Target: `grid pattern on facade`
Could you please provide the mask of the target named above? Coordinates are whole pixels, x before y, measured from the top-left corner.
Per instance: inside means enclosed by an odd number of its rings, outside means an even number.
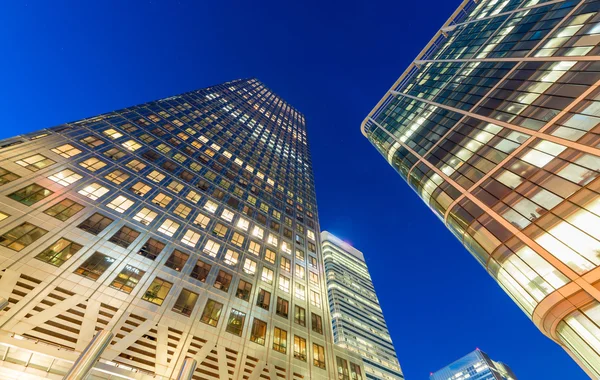
[[[564,347],[592,377],[600,377],[600,344],[589,336],[600,336],[600,236],[597,229],[600,219],[600,110],[600,2],[595,0],[570,1],[490,0],[474,2],[466,0],[436,35],[363,122],[362,131],[376,148],[544,333]]]
[[[430,380],[517,380],[517,378],[510,368],[503,363],[494,361],[485,353],[477,349],[454,362],[430,375]]]

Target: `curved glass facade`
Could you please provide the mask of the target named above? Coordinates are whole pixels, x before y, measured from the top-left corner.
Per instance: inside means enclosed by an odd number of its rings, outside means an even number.
[[[600,299],[600,178],[600,46],[600,1],[500,1],[490,0],[477,2],[465,1],[434,37],[363,122],[362,131],[383,156],[541,330],[564,347],[593,377],[600,377],[597,366],[589,365],[600,360],[600,352],[581,330],[560,326],[572,326],[572,316]],[[572,350],[576,337],[587,344],[588,349]],[[600,320],[593,314],[587,318],[595,326],[600,325]]]

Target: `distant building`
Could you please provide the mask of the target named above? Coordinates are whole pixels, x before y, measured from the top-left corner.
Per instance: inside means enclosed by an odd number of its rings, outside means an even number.
[[[430,375],[430,380],[516,380],[517,378],[509,367],[503,363],[494,361],[483,351],[477,349],[443,368]]]
[[[366,379],[389,380],[404,379],[388,329],[365,261],[362,253],[325,230],[321,235],[322,251],[324,259],[330,311],[332,316],[334,343],[350,351],[359,353],[363,359]]]
[[[465,0],[401,75],[362,123],[362,132],[387,161],[545,335],[562,346],[592,378],[600,379],[600,293],[597,288],[600,277],[600,96],[600,3],[596,1],[578,1]]]

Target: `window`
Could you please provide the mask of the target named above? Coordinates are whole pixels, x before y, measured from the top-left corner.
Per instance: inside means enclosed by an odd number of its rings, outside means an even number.
[[[146,167],[146,164],[143,163],[136,159],[134,159],[132,160],[126,164],[126,166],[136,172],[138,172],[142,170]]]
[[[155,212],[149,209],[144,207],[133,217],[133,219],[145,225],[149,225],[156,217],[158,214]]]
[[[241,230],[247,231],[249,227],[249,221],[243,218],[239,218],[237,222],[237,227],[243,229]]]
[[[255,275],[257,266],[256,262],[250,259],[246,258],[244,262],[243,271],[251,275]]]
[[[165,207],[171,202],[172,198],[173,197],[167,196],[167,195],[163,193],[159,193],[152,201],[154,204],[159,206],[163,208]]]
[[[360,365],[356,364],[351,362],[350,365],[351,376],[352,380],[363,380],[363,378]]]
[[[204,262],[200,260],[198,260],[190,275],[190,277],[191,277],[198,280],[202,282],[206,282],[206,280],[211,269],[211,265]]]
[[[214,257],[216,256],[220,248],[220,244],[212,240],[208,239],[203,249],[203,252],[208,254],[209,256]]]
[[[291,261],[288,259],[284,257],[280,257],[280,266],[281,270],[283,270],[287,272],[290,272],[291,270]]]
[[[316,332],[323,335],[322,317],[314,313],[311,313],[311,321],[312,331]]]
[[[290,292],[290,279],[282,275],[280,275],[279,278],[279,289],[280,289],[285,292],[288,293]]]
[[[276,314],[283,317],[287,319],[288,318],[289,308],[289,301],[286,300],[280,297],[277,297]]]
[[[142,146],[141,144],[136,141],[132,139],[129,140],[124,142],[121,145],[129,151],[135,151],[141,148]]]
[[[179,295],[172,309],[174,311],[189,317],[191,314],[198,298],[198,294],[197,294],[186,289],[183,289]]]
[[[99,213],[95,213],[87,219],[81,223],[78,227],[79,228],[94,235],[96,235],[101,232],[109,225],[113,222],[113,220]]]
[[[277,247],[278,243],[278,239],[275,235],[271,234],[269,234],[267,241],[270,244],[276,247]]]
[[[261,228],[257,226],[256,225],[253,229],[253,235],[260,239],[263,239],[264,235],[264,230]]]
[[[93,183],[78,191],[78,193],[83,195],[93,200],[96,200],[105,194],[109,192],[108,188],[104,187],[98,183]]]
[[[257,299],[257,306],[258,306],[266,310],[268,310],[270,306],[271,293],[263,289],[260,289]]]
[[[178,250],[174,250],[168,259],[165,264],[165,266],[174,270],[180,272],[185,265],[189,257],[189,255]]]
[[[104,141],[94,136],[89,136],[80,140],[82,143],[93,149],[105,143],[104,142]]]
[[[256,318],[255,318],[252,326],[250,339],[251,341],[260,345],[265,345],[266,332],[267,326],[266,322],[264,322]]]
[[[131,186],[130,189],[133,193],[138,195],[141,196],[145,196],[152,188],[148,185],[142,182],[138,182]]]
[[[17,160],[15,163],[32,171],[37,171],[42,169],[55,163],[56,162],[40,154],[36,154],[25,158],[21,160]]]
[[[281,250],[285,253],[287,254],[291,254],[291,250],[290,245],[288,242],[284,241],[282,243]]]
[[[51,149],[51,151],[65,158],[68,158],[76,155],[81,153],[82,151],[76,148],[72,145],[70,144],[64,144],[66,145],[59,146],[55,148]]]
[[[98,158],[93,157],[79,163],[80,167],[81,166],[92,172],[94,172],[106,166],[106,163],[98,159]]]
[[[305,268],[297,264],[295,266],[295,270],[296,276],[300,279],[304,279],[305,277]]]
[[[224,271],[220,270],[215,280],[214,287],[221,290],[225,292],[228,292],[232,279],[232,275]]]
[[[269,284],[271,284],[273,283],[273,279],[274,273],[270,268],[264,267],[263,268],[261,277],[262,281],[263,281]]]
[[[166,219],[163,223],[159,228],[158,231],[170,237],[172,237],[177,230],[179,228],[180,224],[173,221],[174,220]]]
[[[273,251],[269,249],[266,249],[265,254],[265,260],[270,263],[274,264],[276,259],[276,253]]]
[[[207,302],[201,317],[200,321],[214,327],[216,327],[218,323],[220,316],[222,310],[223,304],[220,303],[211,299],[210,298]]]
[[[236,297],[241,299],[245,301],[249,301],[251,293],[252,288],[252,284],[244,280],[240,279],[236,293]]]
[[[158,183],[162,181],[165,177],[165,175],[155,170],[154,170],[146,176],[149,179],[154,182]]]
[[[187,230],[185,234],[181,239],[182,243],[191,247],[195,247],[201,236],[200,234],[192,230]]]
[[[66,261],[70,258],[82,248],[82,245],[73,242],[63,238],[61,238],[53,244],[35,257],[37,259],[58,267],[62,265]]]
[[[253,241],[250,241],[248,248],[248,251],[253,254],[257,256],[259,256],[261,247],[260,244],[257,243]]]
[[[47,209],[44,213],[53,217],[61,221],[65,221],[80,211],[85,207],[83,206],[67,198],[66,198]]]
[[[304,361],[306,361],[306,339],[303,338],[295,335],[294,338],[294,358]]]
[[[82,263],[74,272],[74,273],[95,281],[102,275],[115,260],[115,259],[109,256],[96,252]]]
[[[225,256],[223,259],[224,262],[229,265],[236,265],[238,261],[239,253],[230,249],[227,249],[226,252]]]
[[[229,319],[227,323],[226,331],[234,335],[238,336],[242,335],[243,328],[245,320],[246,314],[242,312],[232,308]]]
[[[186,199],[187,199],[196,204],[201,199],[201,195],[196,192],[192,190],[187,194]]]
[[[165,246],[165,244],[157,240],[150,238],[140,249],[138,252],[139,255],[143,256],[152,260],[155,260],[157,256],[161,253]]]
[[[106,130],[105,131],[104,129],[103,134],[112,139],[117,139],[123,136],[123,134],[116,130],[112,128]]]
[[[287,354],[287,331],[281,329],[277,327],[274,328],[273,346],[273,350],[274,350],[283,354]]]
[[[305,300],[306,298],[306,290],[304,285],[297,283],[296,282],[295,291],[295,297],[301,300]]]
[[[321,304],[320,295],[316,292],[312,290],[310,290],[310,304],[318,308],[321,308]]]
[[[124,171],[118,170],[114,170],[105,176],[106,179],[118,185],[125,181],[126,180],[130,177],[129,174],[122,172]]]
[[[11,182],[15,180],[20,178],[21,177],[5,169],[1,168],[0,169],[0,186]]]
[[[126,196],[119,195],[109,203],[108,202],[107,207],[112,209],[120,213],[124,212],[134,204],[135,203],[131,200],[125,197]]]
[[[203,229],[205,229],[210,221],[210,218],[206,216],[203,214],[198,214],[193,223]]]
[[[52,175],[47,178],[63,186],[67,186],[77,181],[83,177],[80,175],[69,169],[65,169]]]
[[[187,217],[192,210],[191,208],[187,206],[182,203],[180,203],[175,209],[173,212],[175,214],[179,216],[184,219],[187,218]]]
[[[348,369],[348,361],[339,357],[336,357],[337,371],[338,375],[338,379],[343,380],[350,380]]]
[[[318,274],[311,271],[309,271],[309,281],[313,284],[318,284]]]
[[[124,248],[128,248],[128,247],[140,234],[139,232],[134,230],[127,226],[123,226],[108,240],[115,244]]]
[[[315,257],[309,256],[309,264],[312,268],[317,269],[317,259]]]
[[[218,204],[208,199],[204,206],[204,210],[205,209],[211,213],[215,213],[218,206]]]
[[[305,259],[305,253],[303,251],[296,249],[296,255],[295,255],[298,260],[304,261]]]
[[[21,203],[27,206],[30,206],[43,199],[53,194],[53,192],[43,187],[36,184],[31,184],[19,190],[8,195],[8,197]]]
[[[313,365],[322,369],[325,369],[325,352],[324,347],[317,344],[313,343]]]
[[[112,282],[109,286],[121,291],[125,293],[130,294],[131,292],[139,282],[146,272],[140,269],[127,265],[123,269]]]
[[[105,156],[113,160],[118,160],[126,155],[126,153],[117,148],[112,148],[110,149],[109,149],[103,153]]]
[[[168,294],[173,284],[160,278],[156,277],[143,295],[142,299],[160,306],[164,301]]]
[[[294,316],[294,322],[299,325],[304,326],[306,325],[305,318],[305,309],[297,305],[295,305]]]
[[[20,251],[30,245],[48,232],[45,230],[27,222],[25,222],[0,236],[0,245],[16,251]]]
[[[219,237],[225,237],[225,236],[227,232],[228,228],[223,225],[219,223],[217,223],[214,228],[213,230],[213,234]]]
[[[0,212],[0,221],[1,221],[9,217],[11,215],[5,214],[7,213]]]

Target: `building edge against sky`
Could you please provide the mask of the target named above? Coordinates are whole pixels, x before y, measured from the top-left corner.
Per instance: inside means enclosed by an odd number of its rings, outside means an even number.
[[[327,303],[312,168],[303,116],[256,79],[245,79],[201,89],[0,141],[0,295],[10,303],[0,314],[0,372],[18,378],[23,371],[32,377],[61,379],[97,331],[111,332],[107,348],[93,353],[100,358],[91,374],[96,380],[115,375],[138,379],[174,379],[187,356],[197,361],[196,377],[219,379],[267,376],[292,380],[337,378],[339,373],[363,372],[361,358],[334,345]]]
[[[478,349],[468,354],[430,375],[430,380],[517,380],[516,376],[510,368],[506,364],[492,360],[486,353]]]
[[[404,379],[392,340],[367,266],[362,252],[353,247],[327,231],[322,231],[321,236],[322,252],[324,260],[326,280],[330,311],[332,318],[333,335],[335,344],[361,355],[364,363],[366,378],[380,380],[393,380]]]
[[[543,333],[562,346],[592,378],[600,378],[600,234],[597,228],[600,223],[600,126],[599,82],[600,1],[479,1],[465,0],[388,91],[362,123],[361,130],[379,152],[484,267]]]

